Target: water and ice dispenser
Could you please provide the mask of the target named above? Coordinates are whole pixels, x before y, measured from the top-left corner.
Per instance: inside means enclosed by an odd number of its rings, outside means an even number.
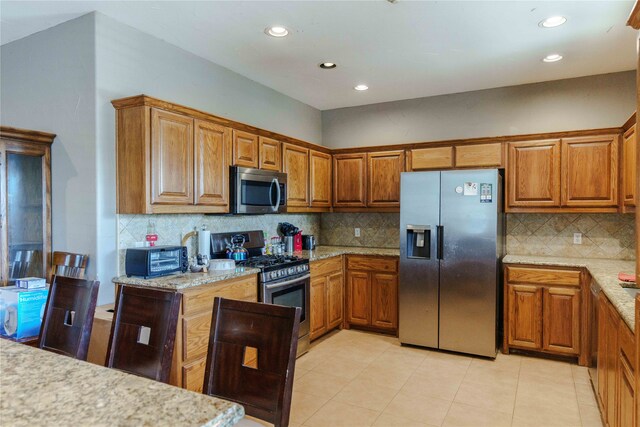
[[[431,237],[431,227],[424,225],[406,225],[407,240],[406,238],[407,245],[406,252],[408,258],[419,258],[430,259]]]

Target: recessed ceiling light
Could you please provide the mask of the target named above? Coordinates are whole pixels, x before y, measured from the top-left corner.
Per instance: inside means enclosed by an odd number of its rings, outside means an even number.
[[[285,27],[281,26],[274,26],[270,27],[267,27],[264,32],[268,35],[275,37],[283,37],[288,36],[289,32]]]
[[[553,16],[544,20],[539,23],[539,26],[546,28],[551,28],[559,26],[565,23],[567,20],[565,17],[561,16]]]
[[[368,86],[363,84],[359,84],[355,86],[354,89],[358,91],[364,91],[368,90]]]
[[[555,62],[559,61],[563,59],[563,56],[559,54],[550,54],[543,58],[543,62]]]
[[[337,67],[337,64],[336,64],[332,62],[324,62],[320,64],[319,63],[319,67],[323,69],[332,69]]]

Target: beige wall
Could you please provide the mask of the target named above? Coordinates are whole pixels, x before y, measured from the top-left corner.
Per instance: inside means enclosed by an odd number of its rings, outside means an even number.
[[[636,108],[635,94],[636,90],[635,71],[624,72],[477,91],[322,111],[322,129],[323,145],[335,148],[483,137],[499,136],[621,126]]]

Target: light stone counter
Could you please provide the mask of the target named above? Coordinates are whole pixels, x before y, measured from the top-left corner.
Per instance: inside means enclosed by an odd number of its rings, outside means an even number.
[[[629,261],[605,259],[570,258],[554,257],[507,255],[503,260],[503,264],[525,264],[547,266],[557,266],[586,268],[616,309],[633,332],[635,328],[635,299],[621,287],[617,278],[619,272],[634,274],[636,265],[634,261]]]
[[[304,251],[295,253],[295,255],[301,256],[309,259],[310,262],[329,258],[342,255],[367,255],[390,256],[399,256],[399,249],[391,248],[379,248],[357,247],[331,246],[317,246],[315,250],[311,251]]]
[[[244,415],[243,407],[235,403],[186,390],[119,371],[110,369],[24,345],[0,339],[0,390],[3,396],[0,402],[0,424],[10,426],[90,425],[95,426],[215,426],[219,427],[235,425]]]
[[[144,287],[149,287],[172,290],[179,290],[214,283],[248,275],[256,275],[261,271],[255,268],[241,267],[236,267],[235,270],[221,271],[211,271],[207,273],[188,273],[176,274],[157,278],[145,279],[138,277],[128,277],[125,275],[111,279],[113,283]]]

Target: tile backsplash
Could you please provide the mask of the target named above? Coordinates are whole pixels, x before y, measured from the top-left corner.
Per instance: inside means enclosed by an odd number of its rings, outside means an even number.
[[[162,215],[118,215],[119,274],[124,274],[124,263],[125,249],[145,240],[149,221],[154,222],[158,236],[157,245],[179,245],[183,236],[195,228],[199,229],[204,224],[211,233],[254,230],[261,230],[267,233],[267,237],[276,236],[278,223],[283,222],[289,222],[300,228],[304,234],[313,234],[318,235],[320,231],[320,219],[318,214],[251,215],[225,216],[193,214],[164,214]],[[196,252],[197,239],[193,238],[188,241],[190,255]]]
[[[386,248],[399,248],[399,213],[322,213],[320,219],[320,237],[319,241],[321,245],[354,246],[358,247],[362,246]],[[361,237],[355,237],[354,228],[360,228]]]
[[[612,259],[635,260],[635,233],[634,216],[627,214],[507,214],[507,253],[515,255],[531,255],[554,256],[588,258],[607,258]],[[582,233],[582,245],[573,244],[573,233]]]

